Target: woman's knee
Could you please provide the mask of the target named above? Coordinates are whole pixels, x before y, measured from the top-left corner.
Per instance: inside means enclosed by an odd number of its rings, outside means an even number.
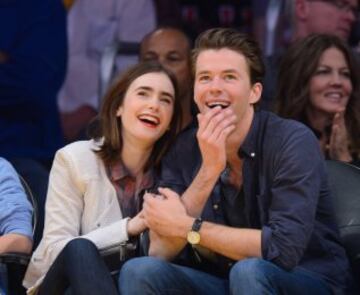
[[[87,255],[98,254],[98,251],[96,245],[91,241],[87,239],[79,238],[75,239],[74,239],[67,243],[62,252],[63,252],[63,256],[64,256],[68,259],[77,259],[84,256],[87,257],[89,256]]]

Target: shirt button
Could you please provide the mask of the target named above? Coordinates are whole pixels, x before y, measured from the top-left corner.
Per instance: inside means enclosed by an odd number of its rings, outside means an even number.
[[[233,263],[231,262],[230,263],[229,261],[228,266],[230,269],[233,265]]]
[[[98,222],[97,227],[100,227],[102,225],[99,223]]]
[[[250,155],[252,158],[255,157],[255,153],[253,151]]]
[[[213,207],[214,210],[216,210],[220,207],[219,206],[218,204],[214,204]]]

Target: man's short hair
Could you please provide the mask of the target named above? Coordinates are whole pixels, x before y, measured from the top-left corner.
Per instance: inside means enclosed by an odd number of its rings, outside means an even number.
[[[244,56],[249,67],[250,80],[252,84],[263,81],[265,70],[261,50],[257,42],[245,34],[242,33],[235,29],[229,28],[213,28],[205,31],[199,35],[195,42],[192,58],[194,68],[195,68],[197,57],[202,51],[211,49],[218,50],[226,48],[242,54]]]

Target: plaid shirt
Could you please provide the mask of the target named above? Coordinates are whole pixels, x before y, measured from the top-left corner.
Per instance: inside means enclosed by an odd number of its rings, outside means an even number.
[[[140,177],[134,177],[121,161],[120,161],[113,166],[109,167],[108,172],[110,179],[116,190],[118,201],[124,217],[133,217],[140,211],[142,203],[142,192],[147,189],[151,188],[153,184],[154,178],[153,170],[151,169],[149,170]]]

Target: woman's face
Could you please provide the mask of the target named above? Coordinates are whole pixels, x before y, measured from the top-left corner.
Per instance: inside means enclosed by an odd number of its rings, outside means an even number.
[[[332,47],[324,51],[320,58],[319,63],[315,72],[310,80],[310,106],[313,110],[328,114],[333,114],[345,109],[348,103],[350,95],[352,91],[352,83],[350,77],[350,70],[344,55],[339,49]]]
[[[132,140],[147,145],[153,145],[166,131],[169,127],[173,113],[175,94],[174,88],[169,78],[166,74],[159,72],[155,72],[145,74],[135,79],[130,85],[126,93],[122,104],[117,111],[117,116],[121,117],[123,140]]]

